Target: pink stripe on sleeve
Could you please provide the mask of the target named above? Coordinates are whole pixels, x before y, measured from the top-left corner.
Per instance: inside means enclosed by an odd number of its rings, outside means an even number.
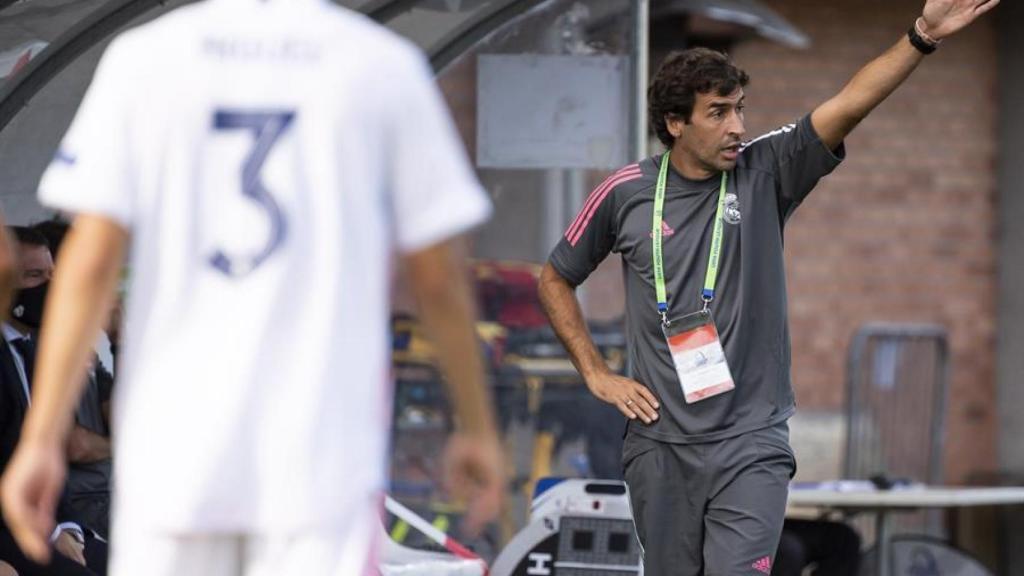
[[[591,205],[586,212],[586,216],[574,234],[574,235],[568,238],[570,245],[575,246],[585,231],[597,209],[603,201],[615,187],[619,185],[641,177],[642,175],[639,169],[634,172],[624,173],[608,183],[608,185],[604,186],[600,196]]]
[[[585,216],[593,205],[599,198],[603,198],[604,194],[609,187],[613,187],[616,180],[627,173],[632,174],[640,174],[639,164],[634,164],[621,169],[607,178],[588,196],[587,200],[575,219],[566,232],[565,237],[569,239],[576,235],[579,227],[584,220]]]

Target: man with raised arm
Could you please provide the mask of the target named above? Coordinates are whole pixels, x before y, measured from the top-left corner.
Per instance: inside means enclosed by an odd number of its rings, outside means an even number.
[[[783,253],[784,223],[820,180],[840,163],[845,153],[842,141],[867,114],[897,88],[939,43],[994,7],[999,0],[927,0],[922,13],[889,50],[863,67],[840,92],[794,123],[745,142],[744,89],[749,77],[723,54],[699,47],[667,56],[649,87],[649,120],[667,152],[620,169],[595,189],[552,253],[540,278],[540,295],[553,326],[593,395],[617,407],[628,420],[622,461],[646,572],[650,576],[726,576],[770,573],[783,522],[788,484],[797,467],[789,443],[787,421],[796,409],[790,379],[790,351]],[[612,373],[594,346],[573,292],[611,251],[622,255],[626,305],[626,329],[633,379]]]

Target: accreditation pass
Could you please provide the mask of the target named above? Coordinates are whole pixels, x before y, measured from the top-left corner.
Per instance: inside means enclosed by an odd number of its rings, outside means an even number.
[[[694,403],[734,389],[735,385],[714,323],[708,314],[708,320],[693,328],[675,333],[671,330],[666,330],[666,336],[672,359],[687,403]]]

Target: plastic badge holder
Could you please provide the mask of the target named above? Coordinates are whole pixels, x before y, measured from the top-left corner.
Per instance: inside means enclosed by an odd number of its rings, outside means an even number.
[[[662,326],[677,374],[687,403],[694,403],[733,390],[735,386],[710,310],[706,309],[667,322]]]

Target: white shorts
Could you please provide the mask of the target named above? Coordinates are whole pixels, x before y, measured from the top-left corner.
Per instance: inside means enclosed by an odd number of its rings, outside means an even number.
[[[364,522],[351,526],[347,531],[266,535],[252,534],[146,534],[117,532],[111,544],[110,576],[360,576],[377,576],[379,572],[376,555],[382,528],[373,522]]]

